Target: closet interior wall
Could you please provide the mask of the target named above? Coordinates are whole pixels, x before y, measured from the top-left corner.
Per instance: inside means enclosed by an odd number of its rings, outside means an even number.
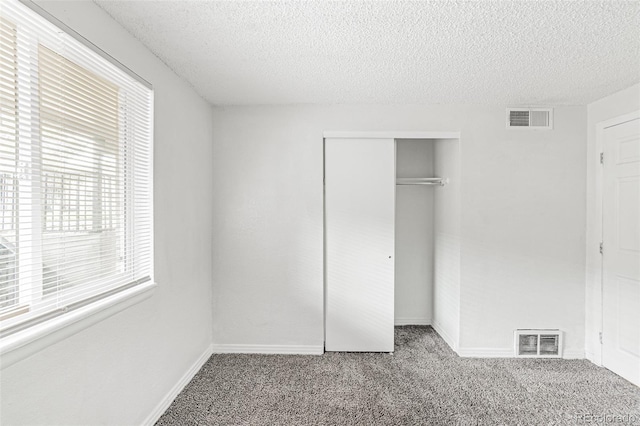
[[[436,176],[448,178],[447,185],[441,188],[436,187],[434,193],[434,245],[433,310],[432,325],[444,340],[457,352],[459,345],[460,327],[461,284],[461,190],[460,141],[456,139],[433,140],[434,148],[434,172]]]
[[[437,177],[446,179],[446,185],[396,185],[395,274],[395,305],[394,319],[395,325],[432,325],[454,350],[458,349],[460,324],[460,219],[461,215],[460,158],[460,145],[458,139],[396,139],[396,178]]]
[[[394,308],[395,325],[424,325],[431,324],[433,315],[434,266],[434,209],[435,191],[445,188],[428,185],[396,185],[395,264],[395,301]],[[433,177],[435,169],[434,162],[434,144],[433,140],[409,139],[396,139],[396,178]]]

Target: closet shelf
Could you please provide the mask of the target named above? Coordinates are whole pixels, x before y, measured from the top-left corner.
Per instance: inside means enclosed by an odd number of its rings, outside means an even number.
[[[448,183],[448,178],[396,178],[396,185],[432,185],[443,186]]]

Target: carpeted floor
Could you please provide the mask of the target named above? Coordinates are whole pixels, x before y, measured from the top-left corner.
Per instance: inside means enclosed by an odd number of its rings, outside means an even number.
[[[611,424],[640,424],[640,389],[607,370],[596,366],[585,360],[481,359],[459,358],[431,327],[408,326],[395,328],[396,351],[393,355],[376,353],[327,353],[322,356],[214,354],[158,421],[157,425],[489,425]],[[610,416],[605,418],[589,416]]]

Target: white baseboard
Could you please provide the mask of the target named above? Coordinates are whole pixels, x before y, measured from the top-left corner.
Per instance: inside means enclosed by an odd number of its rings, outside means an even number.
[[[411,325],[431,325],[431,318],[395,318],[394,321],[394,325],[396,326]]]
[[[210,345],[173,387],[141,424],[150,426],[154,425],[188,383],[189,383],[210,357],[213,353],[213,346]]]
[[[258,354],[290,354],[313,355],[320,355],[324,354],[324,345],[263,345],[241,344],[214,344],[212,347],[213,353],[235,353]]]
[[[585,350],[585,358],[594,364],[598,366],[602,366],[601,352],[596,352],[587,350],[586,352]]]
[[[562,358],[565,359],[585,359],[585,351],[583,350],[565,350],[564,349]]]
[[[444,330],[440,324],[434,320],[431,325],[434,329],[443,339],[449,346],[452,350],[458,353],[458,346],[456,341],[447,333]]]
[[[463,357],[478,358],[515,358],[514,348],[460,348],[458,352],[459,356]],[[562,359],[584,359],[584,351],[578,350],[571,350],[567,351],[563,351]]]
[[[503,349],[505,348],[461,348],[457,351],[459,356],[463,357],[480,358],[511,358],[515,357],[513,348]]]

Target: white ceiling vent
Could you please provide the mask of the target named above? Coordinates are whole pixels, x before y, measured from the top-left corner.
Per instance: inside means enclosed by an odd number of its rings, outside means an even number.
[[[507,108],[507,128],[530,129],[552,129],[553,123],[553,108]]]
[[[542,358],[558,358],[562,357],[562,332],[555,329],[547,330],[520,329],[515,331],[515,353],[516,357]]]

